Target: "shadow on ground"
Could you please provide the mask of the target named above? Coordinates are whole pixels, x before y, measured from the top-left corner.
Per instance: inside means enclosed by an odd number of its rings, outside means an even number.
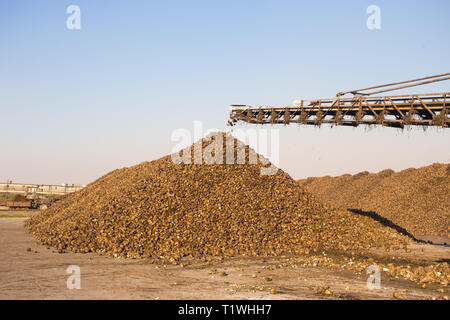
[[[430,242],[418,239],[415,237],[405,229],[394,223],[388,219],[387,219],[372,211],[365,211],[358,209],[350,209],[349,207],[348,211],[364,216],[369,217],[381,223],[386,226],[391,228],[404,235],[409,237],[414,240],[421,243],[430,243]]]

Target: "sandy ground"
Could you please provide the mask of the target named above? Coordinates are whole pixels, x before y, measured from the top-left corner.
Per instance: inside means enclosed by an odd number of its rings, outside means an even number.
[[[39,245],[26,231],[23,226],[26,218],[5,217],[0,219],[0,299],[393,299],[393,293],[398,292],[407,299],[427,299],[437,296],[438,285],[430,285],[425,289],[410,281],[399,279],[387,279],[382,275],[380,290],[369,290],[366,285],[367,275],[316,267],[283,267],[284,258],[235,258],[212,262],[187,262],[184,267],[177,265],[152,264],[148,259],[128,260],[90,254],[58,253],[55,249]],[[410,247],[412,259],[418,258],[436,261],[450,258],[450,247],[416,245]],[[81,289],[67,289],[67,280],[70,275],[65,272],[70,265],[79,266],[81,271]],[[328,285],[333,294],[325,296],[315,293],[317,287]],[[275,294],[271,293],[271,289],[278,290]],[[215,268],[216,272],[211,272],[211,267]]]
[[[38,210],[0,210],[0,218],[7,218],[16,217],[14,218],[21,217],[29,217],[38,212],[40,211]]]

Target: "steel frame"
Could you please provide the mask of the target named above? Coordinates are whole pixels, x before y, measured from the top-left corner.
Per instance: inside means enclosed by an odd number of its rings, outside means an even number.
[[[378,125],[401,128],[412,125],[450,127],[449,108],[450,92],[445,93],[401,95],[389,96],[369,97],[358,94],[350,98],[344,98],[338,95],[333,99],[322,99],[307,101],[301,101],[299,105],[279,107],[255,107],[244,105],[230,105],[230,120],[228,124],[232,125],[239,121],[255,124],[288,124],[295,123],[319,126],[326,123],[335,125],[356,126],[361,124],[370,125]]]

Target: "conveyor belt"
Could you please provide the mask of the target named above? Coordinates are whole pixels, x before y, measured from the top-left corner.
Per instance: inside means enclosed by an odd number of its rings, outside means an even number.
[[[393,96],[368,97],[358,94],[351,98],[344,98],[338,95],[333,99],[323,99],[307,101],[302,101],[297,105],[278,107],[255,107],[244,105],[230,105],[230,126],[240,121],[255,124],[290,124],[294,123],[321,126],[320,125],[326,123],[338,125],[357,126],[361,124],[372,125],[379,125],[391,127],[402,127],[412,125],[450,127],[449,113],[450,109],[450,93],[401,95]]]

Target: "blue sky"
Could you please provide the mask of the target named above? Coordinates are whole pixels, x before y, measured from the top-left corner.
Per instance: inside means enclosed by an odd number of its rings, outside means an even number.
[[[449,68],[450,1],[135,1],[55,1],[2,0],[0,4],[0,180],[41,183],[87,183],[113,169],[155,159],[170,152],[174,144],[169,140],[173,130],[179,128],[192,129],[194,120],[202,120],[204,127],[225,130],[229,104],[274,105],[289,105],[294,99],[329,98],[339,91],[447,72]],[[376,171],[386,168],[398,169],[450,161],[449,130],[413,130],[401,132],[394,129],[281,127],[280,166],[296,178],[367,170]],[[68,30],[66,8],[73,3],[81,8],[81,30]],[[381,30],[368,30],[366,8],[373,3],[381,8]],[[450,91],[449,80],[436,85],[404,90],[397,93]]]

